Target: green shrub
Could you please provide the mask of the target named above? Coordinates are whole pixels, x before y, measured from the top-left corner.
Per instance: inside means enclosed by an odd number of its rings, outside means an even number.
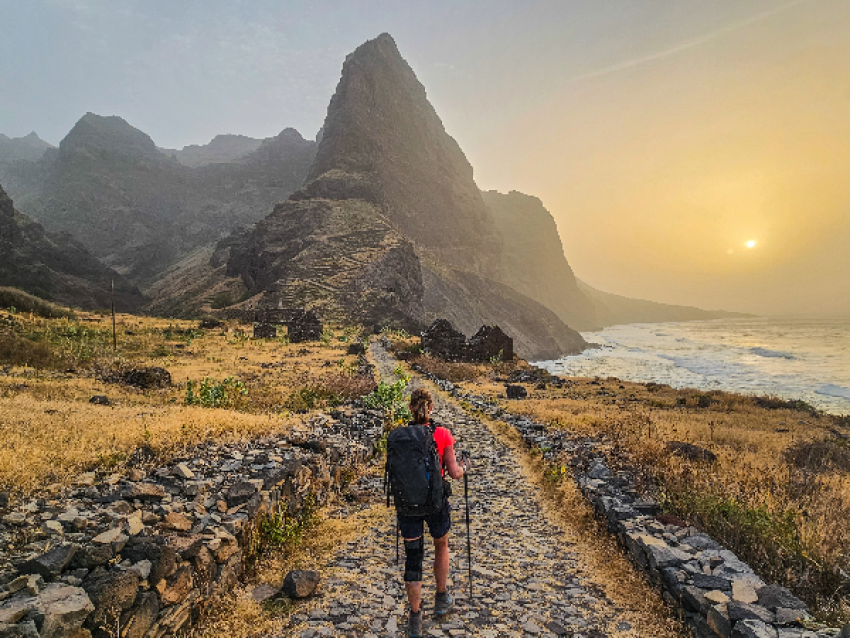
[[[400,366],[395,369],[396,381],[392,383],[380,382],[377,388],[369,394],[362,397],[362,404],[367,408],[381,410],[384,414],[386,428],[391,429],[412,419],[412,415],[408,406],[408,402],[404,394],[410,379]]]
[[[235,407],[241,402],[241,398],[248,395],[248,390],[241,381],[233,377],[228,377],[219,382],[207,376],[199,385],[192,381],[187,382],[185,404],[190,405],[197,405],[210,408],[228,408]]]

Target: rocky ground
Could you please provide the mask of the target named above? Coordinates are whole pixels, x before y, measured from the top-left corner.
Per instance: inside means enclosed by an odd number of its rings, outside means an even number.
[[[459,448],[469,449],[475,464],[469,480],[471,519],[473,595],[468,594],[463,481],[454,482],[451,574],[449,586],[456,599],[456,610],[443,619],[433,617],[433,576],[427,572],[423,591],[426,636],[480,636],[484,638],[534,636],[564,636],[579,637],[671,635],[669,619],[658,617],[656,625],[642,616],[639,622],[605,594],[605,586],[559,524],[546,514],[537,489],[522,471],[514,452],[481,422],[454,403],[436,395],[435,421],[450,424]],[[322,595],[294,615],[286,637],[345,636],[369,637],[403,635],[407,613],[402,579],[403,549],[400,566],[396,561],[396,539],[393,515],[389,509],[377,527],[365,530],[361,537],[341,548],[323,571],[332,575],[324,582]],[[377,344],[371,351],[382,377],[390,378],[396,362]],[[376,508],[380,497],[380,481],[374,481]],[[431,547],[426,552],[426,570],[434,555]],[[414,388],[423,382],[413,379]],[[647,595],[654,595],[647,586]]]

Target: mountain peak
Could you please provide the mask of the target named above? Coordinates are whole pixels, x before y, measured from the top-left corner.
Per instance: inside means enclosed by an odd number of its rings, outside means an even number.
[[[357,185],[369,184],[372,191],[380,194],[380,205],[393,226],[416,245],[419,252],[464,269],[491,274],[497,272],[500,241],[493,227],[493,220],[474,182],[472,167],[454,139],[447,134],[422,85],[388,33],[363,43],[346,58],[336,91],[329,104],[316,157],[308,179],[319,181],[323,175],[332,177],[338,184],[344,174],[352,177],[346,181]]]
[[[60,143],[60,152],[84,151],[86,149],[93,149],[110,152],[120,155],[140,155],[158,159],[163,158],[153,141],[148,135],[132,126],[122,118],[118,116],[101,116],[88,111],[77,123]]]

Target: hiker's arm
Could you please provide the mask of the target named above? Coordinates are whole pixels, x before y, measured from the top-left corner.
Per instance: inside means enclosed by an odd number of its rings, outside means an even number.
[[[444,464],[449,475],[453,479],[458,479],[462,477],[464,473],[464,467],[459,464],[456,459],[453,445],[450,445],[445,448],[443,458],[444,456]]]

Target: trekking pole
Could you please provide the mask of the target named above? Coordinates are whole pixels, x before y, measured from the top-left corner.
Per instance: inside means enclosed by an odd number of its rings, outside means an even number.
[[[465,450],[461,450],[461,457],[465,460],[464,479],[464,491],[466,511],[467,544],[468,566],[469,588],[469,601],[471,606],[473,597],[471,563],[471,547],[470,524],[469,496],[468,491],[468,478],[466,470],[468,466],[469,452]]]
[[[396,566],[400,565],[399,564],[399,541],[400,531],[398,521],[398,519],[396,519]]]

